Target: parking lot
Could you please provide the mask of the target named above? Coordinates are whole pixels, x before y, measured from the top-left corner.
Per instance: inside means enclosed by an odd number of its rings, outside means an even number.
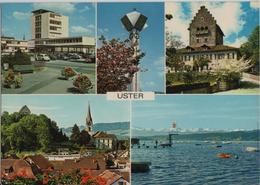
[[[23,84],[21,88],[14,89],[2,87],[2,93],[5,94],[57,94],[78,93],[73,90],[73,79],[65,80],[61,78],[61,70],[65,67],[71,67],[79,73],[85,74],[89,77],[91,81],[94,86],[88,93],[95,93],[96,86],[95,77],[95,64],[93,63],[80,62],[64,60],[52,60],[45,63],[45,67],[37,68],[35,69],[34,73],[22,74],[23,78]]]

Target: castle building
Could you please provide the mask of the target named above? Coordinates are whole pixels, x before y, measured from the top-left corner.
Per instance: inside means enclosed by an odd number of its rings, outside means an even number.
[[[201,58],[205,58],[211,61],[216,61],[237,59],[238,52],[238,48],[233,47],[224,45],[223,40],[224,34],[220,27],[213,16],[205,6],[201,6],[199,10],[194,17],[191,22],[188,29],[189,31],[189,46],[177,50],[177,52],[180,56],[181,60],[185,62],[185,64],[193,67],[194,60],[198,60]],[[209,62],[209,68],[214,67]]]
[[[73,37],[69,36],[69,17],[49,10],[40,9],[32,11],[31,25],[32,33],[32,40],[29,41],[28,44],[29,49],[38,52],[48,53],[61,52],[67,53],[72,52],[79,52],[91,55],[95,55],[95,42],[96,42],[94,37],[83,36],[79,36]]]

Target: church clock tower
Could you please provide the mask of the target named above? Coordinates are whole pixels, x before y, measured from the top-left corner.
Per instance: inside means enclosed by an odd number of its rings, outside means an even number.
[[[93,124],[92,116],[91,115],[90,104],[88,104],[88,111],[86,119],[86,131],[91,135]]]

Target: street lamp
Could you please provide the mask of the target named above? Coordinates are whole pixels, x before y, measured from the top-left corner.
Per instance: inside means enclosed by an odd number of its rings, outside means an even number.
[[[135,10],[125,15],[121,18],[121,21],[125,28],[129,33],[129,38],[134,49],[134,57],[138,56],[139,48],[139,32],[143,30],[146,26],[146,22],[148,18],[142,14],[136,11],[136,9],[133,9]],[[135,73],[132,80],[131,89],[133,91],[139,91],[139,72],[138,72],[136,73]]]

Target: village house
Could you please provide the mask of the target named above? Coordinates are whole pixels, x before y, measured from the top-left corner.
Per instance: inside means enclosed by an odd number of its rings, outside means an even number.
[[[202,58],[208,59],[211,62],[203,68],[213,69],[214,67],[213,63],[216,61],[233,60],[238,58],[238,48],[233,47],[224,45],[223,38],[225,36],[221,28],[217,23],[213,16],[205,6],[201,6],[199,10],[194,17],[191,22],[188,29],[189,31],[189,45],[184,48],[177,49],[177,53],[182,61],[187,65],[194,67],[194,61],[198,60]],[[170,71],[175,71],[172,69],[167,69]]]
[[[32,166],[24,160],[22,159],[1,159],[1,173],[5,176],[11,178],[9,177],[20,175],[25,175],[29,178],[35,178],[35,174],[36,174],[39,172],[37,168],[33,168],[33,166]]]
[[[129,185],[130,183],[125,179],[124,178],[124,177],[116,173],[109,170],[105,170],[104,172],[99,175],[101,177],[107,179],[107,181],[106,185]]]
[[[93,121],[91,113],[90,105],[88,105],[88,108],[86,120],[86,130],[92,138],[92,143],[93,141],[96,148],[97,149],[109,149],[113,150],[116,149],[117,143],[117,137],[113,134],[109,134],[103,131],[99,131],[95,132],[93,130]]]
[[[96,132],[93,136],[93,137],[95,141],[95,145],[97,149],[109,149],[114,150],[116,147],[117,139],[115,135],[113,134],[109,134],[105,132],[101,131]]]
[[[27,163],[31,165],[32,166],[36,166],[39,170],[43,172],[49,170],[53,170],[54,168],[54,166],[50,163],[48,159],[47,159],[42,155],[31,155],[29,156],[24,157],[24,161],[29,162]]]

